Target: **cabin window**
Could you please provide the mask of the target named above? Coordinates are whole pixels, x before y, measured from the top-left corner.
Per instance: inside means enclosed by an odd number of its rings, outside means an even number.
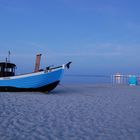
[[[3,72],[4,70],[4,68],[2,67],[0,67],[0,72]]]
[[[13,69],[11,68],[5,68],[4,71],[7,72],[13,72]]]
[[[7,70],[8,72],[12,72],[12,68],[8,68]]]

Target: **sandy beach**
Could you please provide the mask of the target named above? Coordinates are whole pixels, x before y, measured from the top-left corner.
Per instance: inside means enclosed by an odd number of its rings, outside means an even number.
[[[62,85],[58,86],[55,90],[48,94],[40,93],[26,92],[20,93],[0,92],[0,140],[66,140],[139,140],[140,138],[140,86],[131,87],[127,85],[115,85],[103,84],[95,85],[89,84],[91,85],[80,84],[82,85]]]

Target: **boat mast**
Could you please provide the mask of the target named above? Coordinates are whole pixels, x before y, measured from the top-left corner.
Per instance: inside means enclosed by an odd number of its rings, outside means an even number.
[[[40,68],[41,55],[43,54],[37,54],[36,57],[35,68],[34,72],[38,72]]]
[[[10,57],[11,53],[12,52],[8,51],[8,63],[10,63]]]

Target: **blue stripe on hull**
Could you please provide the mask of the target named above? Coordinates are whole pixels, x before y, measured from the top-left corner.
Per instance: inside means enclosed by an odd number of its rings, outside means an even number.
[[[41,73],[37,75],[28,76],[19,78],[11,79],[13,78],[9,79],[0,80],[0,87],[8,87],[23,88],[37,88],[45,86],[60,80],[63,74],[64,70],[65,69],[60,69],[47,73]]]

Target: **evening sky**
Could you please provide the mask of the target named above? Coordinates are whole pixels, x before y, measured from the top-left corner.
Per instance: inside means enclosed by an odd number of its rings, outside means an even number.
[[[43,68],[47,65],[59,65],[73,60],[72,70],[68,72],[76,74],[78,73],[83,74],[87,73],[90,74],[110,74],[118,72],[129,74],[139,74],[140,72],[140,32],[140,0],[0,0],[0,60],[4,62],[8,51],[11,50],[11,61],[15,62],[18,66],[18,72],[32,71],[34,66],[35,56],[38,53],[43,53],[41,64]]]

